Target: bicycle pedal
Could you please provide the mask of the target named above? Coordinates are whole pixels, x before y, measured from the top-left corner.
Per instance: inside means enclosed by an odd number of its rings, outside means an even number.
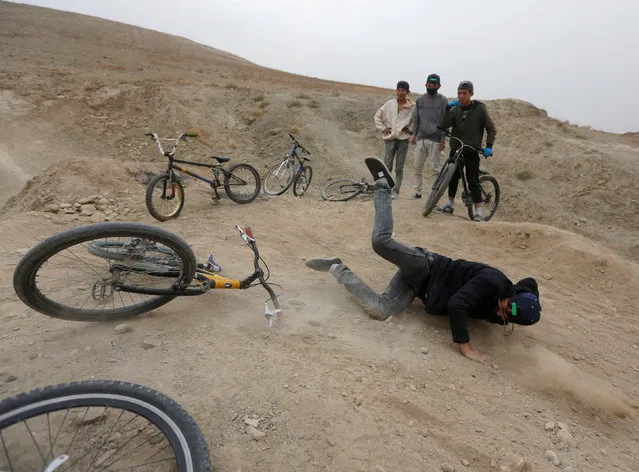
[[[218,273],[222,272],[222,270],[221,266],[214,261],[211,254],[210,254],[208,258],[207,269],[208,270],[212,272],[216,272]]]

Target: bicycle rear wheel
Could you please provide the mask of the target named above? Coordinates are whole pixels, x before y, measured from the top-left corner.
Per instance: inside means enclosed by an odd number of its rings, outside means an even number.
[[[184,206],[184,189],[182,183],[174,176],[171,182],[167,173],[157,174],[149,183],[146,192],[146,204],[149,212],[156,220],[163,221],[179,216]]]
[[[437,176],[432,186],[432,190],[426,202],[424,211],[423,212],[423,216],[428,216],[432,211],[443,195],[453,177],[454,173],[457,171],[457,167],[456,163],[446,162]]]
[[[97,470],[133,470],[143,472],[207,472],[212,470],[207,444],[196,422],[178,403],[160,392],[139,385],[123,382],[96,380],[57,385],[36,390],[3,400],[0,404],[0,471],[46,470],[60,472],[72,470],[92,471]]]
[[[263,187],[266,194],[271,195],[281,195],[287,191],[292,184],[295,174],[293,166],[288,159],[288,158],[272,167],[267,173],[264,179]]]
[[[261,185],[259,172],[252,166],[245,163],[241,163],[231,166],[225,173],[225,178],[224,187],[225,191],[231,200],[239,204],[248,203],[254,200],[259,194]]]
[[[300,196],[304,195],[310,185],[312,179],[313,173],[311,165],[305,165],[303,169],[296,175],[295,180],[293,186],[293,192],[295,196]]]
[[[340,179],[342,180],[337,180],[330,183],[323,188],[321,192],[322,198],[327,201],[347,201],[361,194],[363,190],[363,184],[354,180],[348,179]]]
[[[25,304],[39,312],[52,317],[75,321],[103,321],[133,316],[152,310],[169,302],[178,294],[176,287],[187,284],[193,279],[196,267],[196,261],[192,250],[184,240],[165,230],[147,224],[114,222],[82,226],[68,230],[48,238],[31,249],[19,262],[14,272],[13,283],[16,293]],[[145,290],[165,292],[157,294],[138,293]],[[166,294],[174,290],[176,295]]]
[[[483,221],[488,221],[494,216],[500,199],[500,190],[498,182],[494,177],[487,175],[482,175],[479,179],[483,208]],[[474,205],[467,206],[469,218],[472,220],[474,219]]]

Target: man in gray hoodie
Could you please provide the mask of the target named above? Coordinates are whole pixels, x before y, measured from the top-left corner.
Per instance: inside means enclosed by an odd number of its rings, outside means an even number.
[[[437,74],[430,74],[427,78],[426,85],[427,93],[418,98],[413,113],[413,132],[410,143],[416,145],[414,157],[415,191],[414,198],[422,198],[422,192],[423,170],[426,159],[430,157],[430,166],[435,175],[439,172],[441,165],[440,156],[445,147],[445,134],[437,128],[441,122],[442,116],[447,109],[448,99],[437,92],[441,86],[440,78]]]

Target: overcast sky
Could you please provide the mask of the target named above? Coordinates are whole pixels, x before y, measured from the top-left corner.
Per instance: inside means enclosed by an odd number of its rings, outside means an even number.
[[[435,2],[424,0],[33,0],[21,2],[98,16],[182,36],[229,52],[261,65],[299,74],[334,80],[394,88],[397,80],[407,80],[415,92],[423,93],[426,74],[433,72],[441,74],[443,86],[440,91],[450,97],[456,94],[456,83],[465,79],[474,81],[477,99],[514,98],[523,99],[547,110],[552,117],[613,132],[639,131],[639,0],[463,0]]]

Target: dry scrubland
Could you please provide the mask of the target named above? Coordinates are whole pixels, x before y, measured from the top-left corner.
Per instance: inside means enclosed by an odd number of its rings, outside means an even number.
[[[331,178],[367,176],[361,159],[380,153],[380,142],[372,127],[372,114],[393,91],[307,78],[259,67],[233,55],[179,38],[99,19],[3,2],[0,8],[0,184],[4,200],[0,223],[5,272],[0,281],[0,394],[4,396],[47,384],[93,377],[127,380],[155,387],[180,401],[196,418],[207,438],[217,470],[436,471],[445,463],[459,471],[522,470],[524,459],[533,471],[637,471],[639,462],[639,430],[635,414],[639,384],[639,327],[636,304],[639,287],[638,136],[606,134],[555,120],[531,104],[511,99],[486,102],[499,128],[495,156],[484,164],[502,184],[503,198],[494,221],[472,225],[463,215],[420,217],[420,204],[403,197],[395,203],[397,239],[457,257],[479,259],[498,266],[514,279],[531,274],[539,279],[545,316],[540,324],[505,337],[496,327],[472,324],[473,341],[493,355],[494,366],[477,365],[456,354],[445,319],[424,316],[418,303],[388,323],[375,322],[329,278],[305,269],[304,259],[336,253],[380,291],[395,271],[369,249],[373,204],[367,198],[339,205],[321,201],[319,189]],[[211,251],[230,276],[250,271],[250,256],[233,231],[233,224],[251,223],[282,292],[289,327],[267,331],[261,314],[263,295],[259,290],[183,299],[129,321],[132,331],[118,335],[111,324],[80,324],[45,318],[23,306],[12,291],[11,274],[21,254],[42,238],[69,227],[102,219],[141,221],[154,224],[143,205],[146,175],[159,171],[164,163],[143,133],[152,130],[167,136],[188,129],[199,129],[201,137],[181,154],[198,159],[210,151],[253,163],[262,172],[287,150],[290,130],[313,152],[314,182],[305,198],[261,196],[249,205],[236,205],[225,198],[213,203],[204,184],[188,182],[183,216],[161,225],[185,238],[202,257]],[[245,433],[244,416],[258,417],[266,438],[256,441]],[[92,200],[81,214],[72,208],[83,199]],[[145,339],[158,347],[143,350]]]

